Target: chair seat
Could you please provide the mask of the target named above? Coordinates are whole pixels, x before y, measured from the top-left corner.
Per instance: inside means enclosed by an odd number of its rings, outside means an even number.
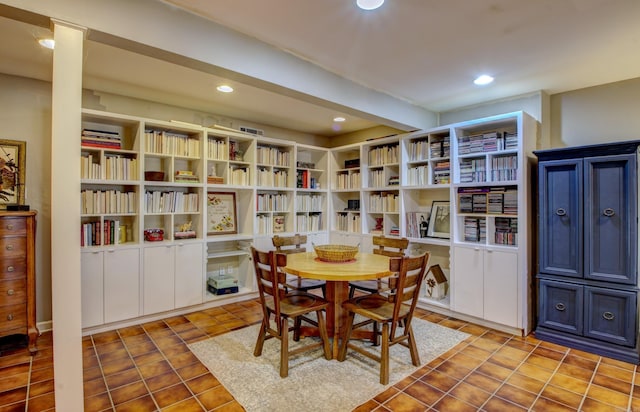
[[[326,282],[321,280],[317,280],[302,278],[292,275],[288,275],[287,278],[286,286],[290,288],[303,291],[307,291],[315,289],[323,288],[326,284]]]
[[[318,296],[313,294],[302,292],[294,292],[288,294],[280,300],[280,311],[282,315],[290,318],[294,318],[308,313],[314,310],[320,310],[328,308],[329,302]],[[272,299],[267,299],[265,303],[270,310],[275,311]]]
[[[362,296],[344,302],[343,307],[344,309],[366,317],[380,323],[386,322],[390,322],[393,318],[394,303],[390,302],[387,297],[377,294],[372,294],[368,295]],[[400,305],[399,319],[407,315],[411,308],[407,305]]]
[[[376,280],[364,280],[362,281],[355,281],[349,282],[350,288],[353,288],[371,293],[375,293],[380,291],[380,285],[383,289],[387,289],[388,284],[384,279],[380,283]]]

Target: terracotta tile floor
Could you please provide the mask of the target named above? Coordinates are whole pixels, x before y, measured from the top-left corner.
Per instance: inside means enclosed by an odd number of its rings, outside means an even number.
[[[532,337],[521,338],[425,311],[419,311],[417,316],[439,324],[464,331],[471,335],[468,339],[403,380],[359,407],[357,411],[613,411],[640,411],[640,373],[634,365],[540,341]],[[243,411],[241,407],[215,377],[215,370],[210,373],[189,351],[186,344],[259,322],[261,316],[258,301],[247,301],[85,337],[83,343],[85,411]],[[52,343],[51,334],[46,332],[38,340],[39,352],[32,359],[24,349],[6,353],[0,357],[0,411],[54,411]]]

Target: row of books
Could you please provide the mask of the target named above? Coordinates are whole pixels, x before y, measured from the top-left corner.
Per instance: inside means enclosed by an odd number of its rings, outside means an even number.
[[[369,187],[383,187],[386,185],[385,172],[383,169],[379,169],[375,170],[371,170],[369,173]]]
[[[186,157],[200,157],[200,140],[191,136],[168,131],[152,130],[145,130],[145,152],[150,153],[172,155]]]
[[[288,207],[288,195],[276,193],[276,194],[265,193],[257,194],[257,204],[256,204],[258,212],[282,211],[286,211]]]
[[[397,212],[399,209],[399,195],[395,193],[371,193],[369,197],[369,212]]]
[[[120,230],[120,222],[117,220],[104,220],[102,224],[100,221],[91,222],[82,224],[81,229],[81,247],[108,245],[116,245],[120,243],[120,238],[119,234]]]
[[[447,136],[441,139],[433,140],[430,145],[431,158],[446,158],[450,157],[450,138],[451,137]]]
[[[97,148],[111,149],[122,150],[122,138],[119,132],[91,129],[83,129],[81,135],[81,146]]]
[[[280,187],[284,188],[288,187],[288,172],[285,170],[272,170],[264,168],[258,168],[256,172],[256,185],[264,187]]]
[[[144,197],[144,208],[146,213],[197,213],[199,210],[199,197],[197,193],[187,193],[175,191],[146,191]]]
[[[356,214],[344,212],[338,212],[336,218],[335,224],[336,226],[336,230],[354,233],[359,233],[361,229],[361,219],[360,214]]]
[[[226,160],[228,157],[228,146],[225,140],[215,139],[208,139],[207,144],[207,158],[211,160]]]
[[[480,159],[460,159],[460,183],[482,182],[486,181],[486,162],[484,158]]]
[[[81,193],[81,214],[131,214],[136,213],[137,207],[137,197],[135,192],[122,192],[118,190],[107,190],[103,191],[83,190]]]
[[[494,224],[495,226],[495,243],[501,245],[510,245],[514,246],[517,245],[517,235],[518,231],[516,218],[504,218],[496,217]]]
[[[460,213],[478,213],[501,214],[517,214],[518,207],[517,202],[517,191],[512,189],[507,189],[503,187],[483,187],[479,188],[458,188],[458,209]]]
[[[257,232],[260,234],[280,233],[284,232],[286,227],[285,222],[285,217],[280,215],[275,216],[259,214],[256,216]]]
[[[490,131],[492,132],[482,133],[466,136],[458,137],[458,154],[463,155],[475,153],[490,152],[496,151],[517,149],[518,141],[517,133],[511,132]]]
[[[322,211],[323,207],[323,197],[318,195],[297,195],[295,199],[295,208],[296,212],[317,212]]]
[[[291,165],[291,153],[287,151],[283,151],[276,147],[266,146],[258,146],[256,152],[256,163],[261,164],[287,167]]]
[[[464,241],[468,242],[481,243],[486,241],[486,218],[465,217],[463,229]]]
[[[303,232],[316,232],[322,230],[322,214],[318,213],[306,215],[296,215],[297,230]]]
[[[250,171],[249,167],[230,166],[228,170],[229,178],[229,184],[231,185],[246,186],[250,185]]]
[[[318,188],[318,183],[316,179],[309,170],[298,170],[296,176],[296,188],[303,188],[314,189]]]
[[[346,172],[341,172],[336,175],[336,189],[357,189],[361,187],[361,178],[359,172],[350,173]]]
[[[387,145],[375,147],[371,148],[368,154],[369,166],[379,166],[387,164],[397,164],[399,161],[398,144],[394,144],[392,145]]]

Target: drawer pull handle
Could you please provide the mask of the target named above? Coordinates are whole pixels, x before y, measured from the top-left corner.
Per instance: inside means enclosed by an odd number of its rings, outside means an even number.
[[[13,289],[9,289],[7,292],[7,295],[12,296],[14,295],[15,291]]]
[[[566,307],[563,303],[557,303],[555,306],[555,308],[559,311],[563,311],[567,308]]]
[[[559,208],[556,210],[556,214],[559,216],[565,216],[567,214],[565,209],[563,208]]]
[[[14,225],[12,224],[7,224],[6,228],[9,230],[13,230],[14,229]]]
[[[9,244],[5,247],[7,248],[5,249],[10,251],[14,249],[14,246],[11,244]]]
[[[605,320],[613,320],[615,318],[614,313],[606,311],[608,312],[604,312],[603,315],[602,315]]]
[[[9,321],[12,321],[14,318],[13,314],[9,314],[7,317],[8,322]]]
[[[8,266],[7,269],[8,272],[13,272],[15,271],[15,267],[13,266]]]
[[[615,215],[615,211],[611,208],[605,208],[603,211],[603,215],[607,217],[611,217]]]

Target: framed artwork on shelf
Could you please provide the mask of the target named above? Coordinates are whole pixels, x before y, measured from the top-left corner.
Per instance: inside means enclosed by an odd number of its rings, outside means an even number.
[[[0,209],[5,209],[7,204],[22,204],[24,201],[24,196],[26,165],[26,142],[20,141],[0,139]]]
[[[237,222],[236,199],[235,193],[231,192],[207,192],[207,235],[237,234]]]
[[[450,201],[433,201],[429,221],[427,233],[427,237],[438,238],[443,238],[450,239]]]

